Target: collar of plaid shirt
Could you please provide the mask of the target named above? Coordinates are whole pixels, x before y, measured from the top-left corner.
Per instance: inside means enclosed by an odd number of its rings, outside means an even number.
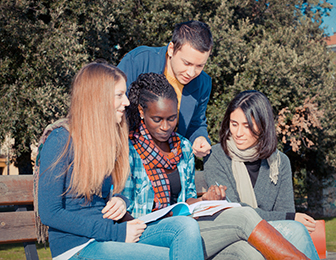
[[[174,131],[168,140],[168,141],[171,152],[168,156],[165,156],[158,148],[155,144],[144,123],[142,119],[139,128],[134,131],[130,131],[130,139],[134,147],[139,154],[147,174],[150,180],[155,194],[154,197],[154,204],[153,211],[162,208],[166,207],[170,205],[170,184],[165,169],[174,170],[179,162],[182,155],[181,145],[181,141]]]

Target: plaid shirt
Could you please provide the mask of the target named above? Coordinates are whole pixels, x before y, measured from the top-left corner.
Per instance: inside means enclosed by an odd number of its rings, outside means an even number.
[[[154,199],[154,191],[141,160],[139,155],[129,139],[129,148],[130,176],[126,182],[125,187],[122,193],[125,196],[130,200],[130,205],[127,209],[135,219],[152,211]],[[195,168],[194,157],[192,150],[191,143],[185,138],[179,135],[181,139],[182,158],[181,159],[177,166],[179,172],[181,183],[181,190],[177,202],[184,202],[190,198],[196,198],[197,196],[195,184]]]

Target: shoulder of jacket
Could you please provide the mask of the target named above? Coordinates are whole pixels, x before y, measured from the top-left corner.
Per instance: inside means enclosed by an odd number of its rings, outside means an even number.
[[[212,146],[212,149],[211,149],[214,154],[218,154],[222,155],[223,153],[225,156],[224,150],[222,148],[221,144],[219,143],[216,144]]]
[[[207,86],[211,87],[211,83],[212,79],[206,72],[202,71],[199,76],[192,80],[188,85],[192,83],[198,85],[203,84]]]
[[[68,138],[69,134],[68,130],[66,128],[62,127],[58,127],[58,128],[53,129],[50,133],[47,138],[47,140],[51,138],[55,138],[60,139]]]
[[[154,54],[160,55],[163,52],[165,52],[166,46],[160,47],[152,47],[143,45],[143,46],[136,47],[136,48],[132,50],[128,53],[125,55],[130,55],[134,58],[138,57],[136,56]]]
[[[227,162],[231,161],[231,158],[227,155],[225,153],[220,143],[218,143],[213,146],[212,145],[210,156],[214,156],[218,160],[224,162],[222,161],[227,161]]]
[[[199,76],[207,80],[210,80],[211,82],[212,78],[203,70]]]
[[[290,164],[290,160],[288,156],[284,153],[280,151],[279,150],[280,158],[280,164],[281,166],[282,162],[287,162],[285,163]]]

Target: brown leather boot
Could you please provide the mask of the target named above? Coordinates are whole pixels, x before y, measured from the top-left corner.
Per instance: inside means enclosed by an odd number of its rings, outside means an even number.
[[[278,260],[293,259],[297,260],[302,259],[309,259],[301,252],[294,246],[289,242],[274,228],[263,219],[254,229],[247,241],[258,250],[268,260]]]

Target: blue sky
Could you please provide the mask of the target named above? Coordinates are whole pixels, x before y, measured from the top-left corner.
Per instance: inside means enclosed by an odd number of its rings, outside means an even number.
[[[334,32],[336,32],[336,0],[328,0],[326,1],[334,6],[334,8],[329,12],[330,14],[330,16],[327,16],[323,17],[323,21],[322,26],[328,26],[325,30],[326,34],[330,35],[329,36],[333,35]]]

